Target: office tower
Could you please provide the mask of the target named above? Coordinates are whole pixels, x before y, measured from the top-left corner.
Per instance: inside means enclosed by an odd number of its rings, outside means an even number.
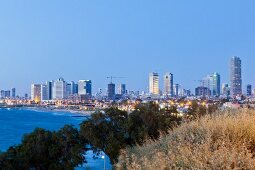
[[[67,85],[65,84],[67,84],[64,80],[63,78],[60,78],[56,81],[54,81],[53,90],[53,99],[65,99],[66,97],[66,89]]]
[[[230,88],[228,84],[224,83],[223,85],[222,83],[222,95],[229,96],[230,96]]]
[[[42,101],[49,100],[49,97],[48,88],[46,84],[42,84],[41,87],[41,96],[40,100]]]
[[[14,88],[13,87],[11,91],[12,91],[11,97],[12,95],[12,98],[16,98],[16,89]]]
[[[186,90],[186,95],[189,96],[191,96],[191,90],[189,89]]]
[[[29,94],[25,93],[24,98],[27,99],[28,99],[28,95]]]
[[[195,95],[197,96],[204,97],[208,96],[206,97],[210,96],[210,89],[206,87],[201,86],[196,88],[195,89]]]
[[[108,83],[107,95],[109,100],[114,100],[115,98],[115,84],[114,83],[110,83],[109,85]]]
[[[86,80],[86,94],[90,96],[92,96],[92,81],[90,80]]]
[[[149,93],[153,95],[159,95],[159,77],[158,73],[150,73],[149,76]]]
[[[5,91],[3,90],[1,90],[1,97],[2,99],[5,98]]]
[[[72,95],[71,83],[67,83],[66,86],[66,96],[69,97]]]
[[[78,94],[78,85],[73,81],[70,82],[71,88],[71,95]]]
[[[212,82],[211,88],[212,86],[211,92],[213,96],[220,96],[221,89],[220,84],[221,86],[220,74],[218,73],[214,73],[212,76],[212,80],[211,84]]]
[[[86,84],[85,80],[79,80],[78,83],[78,94],[81,95],[85,95],[86,93]]]
[[[78,94],[81,95],[87,95],[92,96],[92,81],[90,80],[79,80],[78,85]]]
[[[41,99],[41,84],[32,84],[31,87],[31,100],[36,101],[34,102],[39,102]]]
[[[47,96],[48,100],[52,100],[53,96],[53,87],[54,81],[50,81],[46,82],[48,97]]]
[[[208,75],[202,80],[203,86],[204,87],[208,88],[210,91],[210,95],[215,96],[220,96],[221,87],[219,86],[221,85],[220,78],[220,74],[215,72],[216,73],[211,74],[213,75]]]
[[[240,58],[235,56],[236,57],[231,58],[231,73],[230,77],[231,85],[231,96],[234,97],[239,96],[237,95],[242,95],[242,73],[241,64],[241,60]]]
[[[5,98],[10,98],[11,97],[11,93],[10,90],[6,90],[8,91],[5,91]]]
[[[252,85],[248,84],[247,87],[247,91],[246,92],[247,96],[251,96],[252,94]]]
[[[127,94],[126,93],[126,85],[124,84],[120,84],[118,88],[118,94],[123,95]]]
[[[178,84],[176,84],[173,86],[174,90],[174,96],[178,98],[179,96],[180,89],[180,85]]]
[[[166,73],[164,76],[164,95],[168,95],[167,96],[173,97],[174,93],[173,86],[173,74],[171,73]]]

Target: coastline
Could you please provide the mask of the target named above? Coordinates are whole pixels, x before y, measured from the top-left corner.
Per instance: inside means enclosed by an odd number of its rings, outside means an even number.
[[[23,107],[19,109],[23,109],[36,111],[49,112],[59,112],[64,113],[79,114],[85,116],[92,116],[90,115],[96,111],[89,111],[79,110],[71,109],[63,108],[47,107],[42,107],[38,106],[36,107]]]

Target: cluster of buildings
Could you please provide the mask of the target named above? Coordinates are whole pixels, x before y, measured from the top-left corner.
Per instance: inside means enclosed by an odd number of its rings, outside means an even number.
[[[174,74],[168,72],[163,75],[163,90],[160,89],[160,77],[158,73],[154,72],[149,74],[149,87],[147,92],[132,91],[128,91],[125,84],[119,84],[117,87],[112,81],[113,78],[121,78],[119,77],[106,77],[111,79],[110,83],[107,86],[107,92],[104,94],[101,88],[94,96],[92,93],[92,80],[80,80],[77,82],[72,81],[68,82],[61,78],[54,81],[48,81],[42,84],[31,84],[31,98],[26,94],[24,99],[30,99],[36,103],[44,102],[59,101],[64,101],[64,103],[86,103],[90,103],[94,101],[103,101],[103,103],[111,103],[111,101],[136,100],[138,99],[144,101],[148,100],[167,99],[176,99],[186,97],[198,99],[202,97],[211,99],[216,98],[231,98],[235,99],[244,96],[251,97],[255,90],[252,90],[252,85],[248,84],[244,91],[242,85],[242,63],[240,58],[235,56],[231,58],[230,67],[230,83],[221,83],[221,77],[219,73],[215,72],[206,76],[200,80],[194,80],[199,81],[200,85],[195,88],[195,93],[193,94],[190,89],[186,89],[179,84],[174,82]],[[1,90],[1,99],[19,99],[16,95],[16,89],[14,88],[11,90]],[[99,103],[100,106],[102,103]]]
[[[173,73],[166,73],[164,76],[164,89],[162,92],[159,87],[159,74],[154,72],[149,74],[149,94],[153,97],[181,97],[189,96],[204,97],[230,97],[235,98],[239,97],[243,95],[248,96],[252,96],[252,85],[248,84],[245,91],[242,90],[242,63],[240,58],[235,56],[231,58],[230,67],[230,85],[226,83],[221,84],[221,78],[220,74],[216,72],[212,74],[208,75],[201,80],[197,80],[200,82],[200,86],[195,88],[195,93],[196,94],[192,95],[190,90],[183,89],[179,84],[174,84]]]
[[[43,84],[32,84],[31,87],[31,100],[35,101],[36,102],[52,100],[57,100],[72,99],[70,98],[77,100],[85,100],[91,97],[92,95],[92,81],[90,80],[79,80],[78,82],[70,81],[72,82],[67,82],[62,78],[57,79],[59,80],[53,81],[49,81]]]
[[[15,99],[17,97],[16,94],[16,88],[12,88],[11,90],[1,90],[0,93],[0,98],[3,99]]]

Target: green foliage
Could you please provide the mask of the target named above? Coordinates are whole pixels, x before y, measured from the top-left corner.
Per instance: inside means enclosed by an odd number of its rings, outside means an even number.
[[[83,122],[80,127],[80,131],[81,135],[88,139],[88,141],[97,152],[98,149],[105,152],[111,159],[112,163],[116,163],[121,150],[128,146],[139,144],[141,145],[147,138],[156,139],[160,136],[160,132],[167,133],[169,129],[175,126],[180,119],[172,115],[173,112],[177,112],[176,108],[172,107],[167,109],[161,110],[158,105],[151,102],[152,103],[138,105],[136,109],[131,113],[129,114],[116,108],[112,108],[105,110],[105,113],[99,112],[92,114],[91,119]]]
[[[71,126],[65,126],[65,127],[56,132],[53,132],[38,128],[31,133],[23,137],[22,144],[15,147],[10,147],[5,153],[0,155],[0,167],[6,169],[41,169],[45,170],[52,169],[73,169],[78,165],[84,162],[83,149],[84,145],[80,142],[79,137],[79,131]]]
[[[120,149],[125,147],[125,143],[126,125],[128,116],[127,112],[118,110],[119,109],[114,108],[110,108],[105,111],[105,114],[99,112],[92,114],[91,119],[82,123],[80,127],[80,131],[81,135],[82,136],[86,137],[89,141],[89,142],[96,150],[99,149],[103,151],[109,156],[112,161],[112,162],[116,161],[119,154]]]
[[[113,164],[117,162],[121,150],[126,148],[128,146],[141,145],[148,139],[156,140],[160,137],[161,133],[166,134],[172,129],[182,122],[182,117],[178,116],[177,107],[173,106],[161,109],[158,104],[151,102],[146,104],[139,104],[133,112],[129,113],[122,111],[117,108],[113,108],[107,109],[103,112],[94,112],[89,119],[81,123],[80,127],[80,131],[71,126],[66,126],[56,132],[53,132],[38,128],[33,132],[24,136],[22,144],[14,147],[10,147],[6,152],[0,154],[0,166],[7,170],[24,169],[46,170],[51,169],[72,169],[85,162],[84,154],[86,151],[85,146],[91,146],[96,154],[103,150],[108,156]],[[193,100],[185,118],[192,120],[197,119],[206,114],[214,112],[218,108],[218,104],[211,104],[207,107],[204,103],[202,105]]]

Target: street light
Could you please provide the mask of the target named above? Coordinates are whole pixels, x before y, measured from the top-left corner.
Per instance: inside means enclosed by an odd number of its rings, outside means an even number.
[[[102,157],[102,158],[104,161],[104,170],[106,170],[106,158],[104,154]]]

